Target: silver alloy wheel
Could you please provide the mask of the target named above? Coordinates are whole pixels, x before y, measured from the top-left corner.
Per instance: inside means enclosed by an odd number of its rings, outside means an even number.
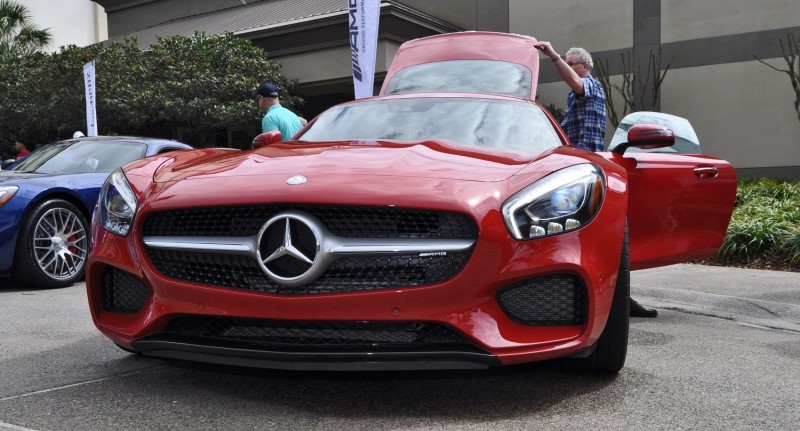
[[[48,210],[40,217],[36,224],[33,235],[33,249],[39,268],[52,279],[59,280],[65,280],[73,277],[83,269],[87,256],[87,231],[80,218],[70,210],[59,207]]]

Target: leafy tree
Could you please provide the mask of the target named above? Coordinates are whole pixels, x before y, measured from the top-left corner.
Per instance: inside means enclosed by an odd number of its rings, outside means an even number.
[[[800,120],[800,39],[792,33],[788,33],[786,45],[782,38],[778,40],[782,55],[787,65],[787,69],[780,69],[773,66],[754,56],[757,60],[776,71],[785,73],[789,78],[795,94],[794,106],[797,116],[799,122]]]
[[[31,54],[48,46],[52,42],[52,37],[46,29],[39,29],[30,23],[31,16],[27,7],[11,0],[1,0],[0,5],[0,62],[8,62],[17,56]]]
[[[290,108],[302,101],[286,93],[294,85],[279,73],[280,64],[267,60],[267,53],[247,40],[230,35],[213,36],[197,33],[190,37],[176,36],[159,38],[157,42],[144,51],[132,39],[121,43],[97,44],[87,47],[68,46],[53,54],[36,54],[22,57],[14,65],[0,64],[0,99],[11,101],[0,106],[0,134],[10,138],[21,137],[29,143],[44,143],[71,136],[75,130],[85,130],[85,96],[82,69],[86,62],[94,60],[96,68],[96,96],[99,132],[176,138],[180,127],[190,132],[188,143],[198,146],[216,145],[213,139],[217,130],[244,125],[257,127],[261,114],[251,95],[260,82],[271,81],[284,91],[281,103]]]

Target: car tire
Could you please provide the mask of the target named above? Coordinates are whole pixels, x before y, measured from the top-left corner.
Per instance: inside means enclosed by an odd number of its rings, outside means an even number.
[[[626,359],[629,333],[630,263],[628,233],[628,229],[626,225],[620,262],[613,300],[607,323],[592,352],[589,356],[580,360],[583,369],[602,374],[616,374],[623,368]]]
[[[89,226],[84,215],[73,203],[60,199],[49,199],[35,206],[23,222],[18,237],[11,274],[14,278],[27,285],[44,288],[57,288],[70,286],[84,275],[89,248]]]

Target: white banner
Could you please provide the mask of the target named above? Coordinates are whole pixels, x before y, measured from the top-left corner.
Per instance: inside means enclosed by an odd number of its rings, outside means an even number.
[[[83,71],[85,83],[86,112],[87,126],[87,132],[86,136],[97,136],[96,96],[95,85],[95,62],[91,61],[83,66]]]
[[[377,42],[380,8],[380,0],[347,0],[349,13],[349,35],[351,51],[353,79],[356,99],[373,96],[373,92]]]

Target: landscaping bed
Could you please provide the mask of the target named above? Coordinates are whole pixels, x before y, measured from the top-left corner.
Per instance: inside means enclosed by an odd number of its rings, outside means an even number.
[[[697,263],[713,265],[800,272],[800,181],[786,181],[764,178],[739,181],[736,204],[730,225],[723,244],[717,256]]]

